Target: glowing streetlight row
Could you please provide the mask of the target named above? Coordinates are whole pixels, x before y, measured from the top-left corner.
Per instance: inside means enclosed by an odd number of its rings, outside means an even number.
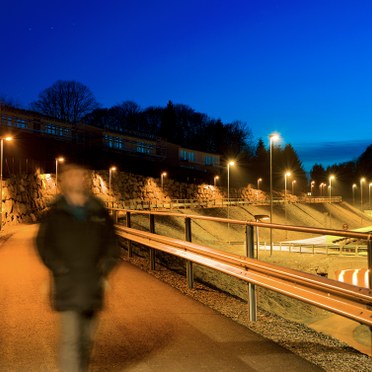
[[[364,201],[364,194],[363,192],[365,187],[364,185],[367,181],[365,177],[361,177],[359,181],[360,193],[360,209],[364,208],[363,207]],[[331,197],[332,199],[332,191],[333,181],[335,180],[335,176],[330,174],[329,179],[329,187],[328,185],[330,200],[332,202]],[[356,191],[358,187],[357,183],[353,183],[351,187],[352,195],[352,199],[353,205],[355,205]],[[371,208],[371,200],[372,194],[371,196],[372,188],[372,182],[368,182],[368,202],[369,208]],[[327,184],[323,182],[319,184],[320,195],[325,195],[324,190],[327,186]],[[313,190],[315,186],[315,181],[311,181],[311,185],[310,194],[313,195]]]
[[[332,181],[336,180],[334,175],[330,175],[328,179],[329,183],[329,184],[328,188],[330,197],[332,196]],[[324,190],[327,188],[327,184],[323,182],[322,181],[319,185],[319,194],[324,196],[325,194]],[[314,196],[314,189],[316,184],[314,180],[310,182],[310,195]]]
[[[359,181],[360,185],[360,208],[362,211],[364,202],[363,199],[363,184],[367,182],[365,177],[361,177]],[[368,205],[370,209],[371,207],[371,196],[372,182],[369,182],[368,185]],[[355,182],[352,186],[352,190],[353,204],[355,204],[355,192],[357,188],[357,184]]]

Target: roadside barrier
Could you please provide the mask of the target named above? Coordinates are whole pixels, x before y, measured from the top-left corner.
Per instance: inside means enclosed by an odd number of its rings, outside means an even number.
[[[126,226],[116,224],[117,234],[128,241],[128,256],[132,255],[132,242],[148,247],[150,251],[150,268],[154,270],[156,262],[156,250],[162,251],[186,259],[186,277],[189,288],[193,288],[193,263],[197,263],[243,280],[248,283],[249,313],[250,320],[256,321],[256,285],[266,288],[357,321],[372,328],[372,309],[371,261],[372,245],[371,234],[367,233],[274,224],[261,222],[236,220],[204,216],[187,215],[178,213],[120,210],[113,210],[116,220],[121,212],[125,214]],[[364,288],[311,274],[262,262],[254,258],[254,227],[295,231],[307,233],[332,235],[353,238],[366,241],[368,249],[369,288]],[[215,249],[192,243],[192,236],[191,223],[193,219],[214,221],[245,226],[246,256],[241,256]],[[185,241],[155,234],[155,215],[179,217],[184,218],[185,228]],[[149,232],[131,228],[131,214],[149,214]]]

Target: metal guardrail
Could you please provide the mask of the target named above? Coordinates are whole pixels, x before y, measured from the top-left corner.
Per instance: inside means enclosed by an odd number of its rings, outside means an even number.
[[[368,265],[371,270],[371,261],[372,245],[371,234],[365,233],[284,225],[202,216],[188,215],[177,213],[138,211],[120,211],[126,214],[126,226],[116,225],[118,235],[128,240],[128,256],[132,255],[131,243],[135,242],[150,248],[150,268],[155,270],[155,251],[160,250],[185,259],[188,287],[193,288],[193,274],[192,263],[197,263],[241,279],[248,283],[249,307],[250,320],[256,320],[256,284],[288,296],[341,315],[372,327],[372,292],[371,273],[369,277],[370,288],[364,288],[340,282],[315,275],[262,262],[254,258],[254,227],[277,229],[338,236],[343,236],[367,240],[368,250]],[[191,219],[200,219],[242,225],[246,226],[246,257],[224,252],[192,243]],[[155,215],[181,217],[185,219],[185,241],[155,234]],[[147,214],[150,218],[150,233],[131,228],[131,214]],[[119,210],[114,210],[117,219]]]
[[[208,267],[241,279],[251,284],[260,286],[349,318],[372,327],[372,311],[366,307],[372,305],[372,291],[366,288],[362,288],[311,274],[266,263],[250,258],[238,256],[230,253],[223,252],[192,243],[130,228],[121,226],[117,226],[118,235],[133,242],[183,258],[188,261]],[[251,320],[256,320],[256,312],[252,307],[254,302],[250,297],[250,314]],[[188,268],[188,283],[192,277],[192,272]],[[154,255],[149,255],[153,261]]]
[[[159,210],[202,208],[225,207],[229,206],[250,205],[270,205],[270,199],[260,200],[255,200],[240,198],[216,198],[214,199],[207,199],[203,200],[197,199],[174,199],[167,201],[159,201],[153,202],[142,200],[129,200],[106,202],[106,206],[111,209],[147,210]],[[336,203],[342,202],[342,196],[326,197],[307,197],[297,197],[296,201],[287,201],[287,203],[298,203],[302,202],[311,203],[325,203],[329,202]],[[282,198],[273,198],[273,204],[284,204],[286,201]]]
[[[303,253],[320,254],[344,256],[355,257],[364,257],[368,255],[368,247],[365,245],[353,245],[341,246],[329,244],[313,244],[299,243],[289,242],[291,243],[283,242],[279,242],[279,251],[286,251],[290,253]],[[267,246],[265,242],[265,248]]]

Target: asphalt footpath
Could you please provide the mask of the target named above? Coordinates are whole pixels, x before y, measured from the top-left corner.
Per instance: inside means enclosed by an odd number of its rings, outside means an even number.
[[[110,275],[105,308],[100,314],[90,371],[145,371],[178,371],[182,372],[215,371],[318,371],[322,370],[285,349],[184,295],[180,292],[134,266],[124,262]],[[51,309],[49,297],[49,274],[40,261],[34,248],[34,238],[39,225],[20,225],[8,233],[4,232],[0,235],[0,372],[29,372],[58,371],[57,360],[59,316]]]

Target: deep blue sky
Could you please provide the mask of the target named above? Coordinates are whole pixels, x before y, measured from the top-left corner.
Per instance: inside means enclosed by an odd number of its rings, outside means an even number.
[[[144,108],[155,105],[165,106],[169,100],[187,105],[214,118],[227,122],[238,120],[246,122],[251,129],[255,140],[262,138],[267,143],[268,135],[274,131],[280,132],[284,144],[289,143],[294,147],[307,170],[315,163],[326,165],[356,159],[372,141],[372,1],[368,0],[155,0],[6,0],[2,0],[0,10],[0,56],[0,94],[25,106],[37,98],[39,93],[57,80],[76,80],[88,86],[102,105],[108,107],[131,99]]]

